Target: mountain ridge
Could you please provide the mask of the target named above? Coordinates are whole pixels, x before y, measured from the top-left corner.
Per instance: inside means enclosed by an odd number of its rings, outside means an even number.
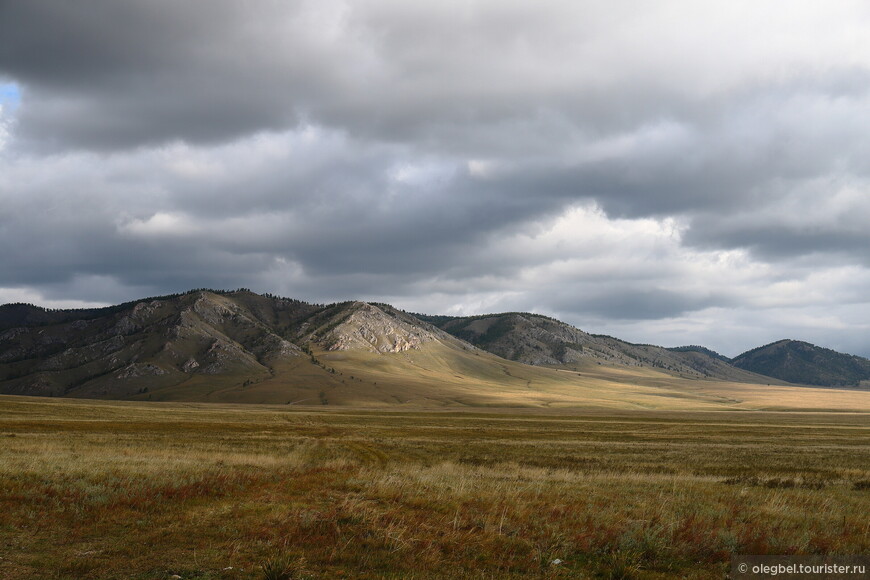
[[[870,386],[870,360],[859,356],[839,352],[803,341],[788,339],[783,339],[751,349],[732,359],[732,364],[741,368],[780,378],[793,383],[826,386]]]
[[[667,348],[649,344],[635,344],[606,335],[588,333],[554,318],[535,314],[510,312],[506,313],[460,317],[416,315],[421,319],[430,321],[458,337],[502,357],[527,364],[549,366],[571,369],[590,361],[602,364],[612,364],[654,369],[683,378],[729,380],[754,383],[780,382],[776,378],[760,375],[751,371],[733,367],[727,358],[703,347],[685,347]]]
[[[757,385],[787,385],[782,381],[731,365],[727,358],[701,346],[667,348],[629,343],[613,337],[591,334],[550,317],[528,313],[510,313],[464,317],[410,314],[386,304],[351,301],[321,305],[242,289],[231,291],[194,290],[98,308],[57,310],[19,303],[0,306],[0,393],[77,397],[266,402],[318,401],[322,404],[356,404],[425,401],[435,404],[493,404],[497,401],[514,400],[536,405],[578,400],[579,395],[618,400],[608,389],[637,385],[645,404],[657,405],[655,389],[690,388],[693,397],[709,402],[693,385],[707,385],[711,381]]]

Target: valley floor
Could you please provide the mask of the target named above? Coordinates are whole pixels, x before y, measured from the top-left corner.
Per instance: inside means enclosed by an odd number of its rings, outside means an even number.
[[[134,403],[0,397],[0,578],[227,579],[304,578],[723,578],[732,554],[869,554],[870,542],[870,414],[715,411],[534,410],[467,412],[361,411],[350,409],[168,403]]]

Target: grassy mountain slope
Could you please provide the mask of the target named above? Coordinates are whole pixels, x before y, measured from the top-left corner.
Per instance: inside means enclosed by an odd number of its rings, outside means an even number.
[[[97,310],[47,312],[41,325],[10,328],[0,334],[0,388],[4,393],[118,398],[165,387],[182,385],[193,376],[244,377],[240,382],[261,380],[271,375],[270,365],[280,360],[302,357],[300,348],[280,335],[278,329],[292,325],[294,319],[307,315],[314,307],[297,301],[274,301],[267,312],[257,308],[256,296],[222,295],[210,292],[195,292],[161,299],[149,299],[127,305]],[[271,325],[262,320],[267,314],[271,319]]]
[[[431,316],[418,315],[421,319],[429,321],[457,337],[504,358],[532,365],[577,368],[581,363],[593,361],[604,364],[655,369],[674,376],[697,379],[715,379],[753,383],[779,383],[779,381],[732,366],[726,358],[708,349],[695,346],[669,349],[657,346],[632,344],[609,336],[589,334],[563,322],[544,316],[526,313],[506,313],[500,314],[465,317]]]
[[[870,360],[861,357],[840,353],[833,350],[794,340],[781,340],[743,353],[733,360],[734,365],[747,370],[779,378],[793,383],[830,386],[870,386]]]

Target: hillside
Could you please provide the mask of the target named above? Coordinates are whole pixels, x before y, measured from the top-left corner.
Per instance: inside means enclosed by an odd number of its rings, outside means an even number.
[[[730,365],[728,359],[708,349],[696,346],[672,348],[634,344],[604,335],[592,335],[563,322],[544,316],[526,313],[506,313],[480,316],[460,317],[416,315],[461,339],[504,358],[532,365],[580,369],[584,364],[595,363],[656,369],[674,376],[697,379],[714,379],[754,383],[780,382]]]
[[[4,393],[21,394],[120,398],[181,384],[194,375],[207,375],[217,377],[244,376],[246,381],[257,381],[269,376],[271,366],[281,359],[298,359],[303,354],[298,346],[281,336],[281,331],[292,326],[296,320],[309,316],[314,307],[298,301],[274,301],[245,292],[231,297],[210,292],[193,292],[183,295],[152,299],[104,309],[36,312],[31,306],[26,318],[34,322],[29,326],[9,327],[22,318],[20,305],[0,308],[0,352],[0,388]]]
[[[792,340],[782,340],[748,351],[734,358],[732,363],[737,367],[754,372],[767,375],[798,384],[829,386],[870,386],[870,360],[860,357],[846,354],[800,341]]]
[[[444,317],[427,317],[439,326],[384,304],[357,302],[320,305],[244,291],[226,292],[198,291],[147,299],[101,309],[51,310],[20,304],[0,307],[0,394],[136,400],[325,405],[443,407],[594,407],[612,409],[870,409],[868,394],[771,385],[773,381],[738,369],[730,378],[718,369],[728,363],[695,347],[674,351],[590,335],[552,319],[521,314],[451,323]],[[510,361],[467,342],[439,327],[446,328],[494,351],[511,345]]]

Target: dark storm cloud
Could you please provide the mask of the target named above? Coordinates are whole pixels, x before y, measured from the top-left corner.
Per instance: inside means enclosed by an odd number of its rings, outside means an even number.
[[[552,305],[561,312],[572,312],[577,315],[616,320],[628,319],[635,320],[645,320],[676,317],[711,306],[725,303],[722,298],[700,298],[687,293],[668,290],[638,288],[640,289],[612,290],[605,294],[594,296],[580,296],[572,306],[571,302]]]
[[[296,122],[296,114],[311,93],[337,89],[328,78],[332,56],[322,49],[313,62],[294,14],[280,9],[280,21],[269,21],[278,5],[246,10],[239,2],[118,2],[90,0],[74,4],[49,0],[3,3],[0,24],[0,70],[23,85],[28,106],[23,109],[19,121],[22,138],[36,141],[38,145],[60,148],[82,147],[106,150],[177,139],[195,142],[223,141],[255,131],[286,127]],[[298,47],[284,37],[296,34],[302,38]],[[279,28],[286,19],[286,29]]]
[[[9,197],[7,221],[0,231],[0,242],[13,246],[21,239],[32,240],[4,259],[7,267],[0,271],[0,286],[18,283],[43,284],[67,280],[78,274],[118,276],[138,287],[235,286],[268,268],[277,256],[298,264],[308,275],[320,277],[363,274],[400,275],[407,279],[436,271],[445,271],[464,262],[463,255],[496,233],[559,210],[560,204],[517,195],[513,201],[488,186],[478,188],[465,169],[453,163],[415,166],[412,159],[390,147],[358,153],[359,146],[322,131],[312,135],[263,137],[272,160],[260,162],[257,143],[232,146],[211,155],[198,167],[195,159],[185,166],[188,147],[161,155],[106,158],[87,153],[73,158],[50,158],[48,177],[17,189],[17,195]],[[44,161],[11,164],[10,182],[35,171]],[[217,178],[202,177],[197,171],[217,171]],[[239,157],[253,156],[252,164]]]
[[[703,246],[742,248],[748,248],[761,258],[773,262],[779,261],[785,258],[820,254],[833,256],[843,256],[846,260],[870,266],[870,255],[866,250],[870,245],[870,230],[863,229],[858,231],[840,227],[827,227],[817,224],[795,224],[791,226],[779,224],[774,216],[766,223],[758,223],[758,220],[747,220],[748,223],[723,227],[711,216],[706,216],[701,220],[697,220],[694,227],[690,230],[686,242]]]
[[[388,296],[441,308],[531,308],[600,320],[669,320],[716,309],[769,307],[755,296],[823,311],[836,291],[798,265],[808,256],[826,268],[858,268],[849,277],[863,280],[867,265],[870,171],[870,62],[866,60],[867,15],[848,3],[795,4],[786,12],[749,2],[690,4],[676,1],[640,6],[633,2],[398,2],[383,0],[242,3],[234,2],[0,1],[0,81],[15,87],[15,106],[0,106],[0,244],[16,250],[0,256],[0,288],[31,288],[44,298],[111,299],[204,286],[256,286],[317,299]],[[794,296],[822,296],[811,305]]]

